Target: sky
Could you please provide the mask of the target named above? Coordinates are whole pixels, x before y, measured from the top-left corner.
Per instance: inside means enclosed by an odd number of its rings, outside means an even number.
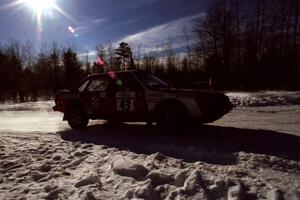
[[[18,40],[23,43],[30,42],[37,49],[43,42],[48,43],[57,42],[61,47],[69,46],[73,47],[78,53],[93,52],[98,44],[106,44],[108,41],[115,45],[122,41],[127,42],[136,47],[139,46],[146,51],[148,49],[152,49],[170,39],[175,40],[183,36],[184,30],[191,35],[191,30],[200,19],[205,17],[205,12],[212,1],[206,0],[53,0],[53,4],[39,11],[35,9],[37,4],[41,1],[52,1],[50,0],[0,0],[0,43],[4,44],[11,40]]]

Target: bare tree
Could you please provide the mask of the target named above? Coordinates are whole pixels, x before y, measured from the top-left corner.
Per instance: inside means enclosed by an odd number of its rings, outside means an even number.
[[[186,63],[184,62],[185,64],[183,65],[187,67],[184,67],[186,72],[190,72],[192,67],[192,52],[191,41],[191,37],[189,33],[190,32],[192,31],[188,31],[187,28],[184,28],[183,32],[184,38],[186,49],[187,57],[183,59],[185,60],[186,58]]]

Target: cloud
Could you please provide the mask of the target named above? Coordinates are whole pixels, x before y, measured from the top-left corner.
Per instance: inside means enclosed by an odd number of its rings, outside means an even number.
[[[90,50],[90,51],[82,53],[80,53],[76,56],[80,58],[90,57],[95,58],[97,55],[97,51],[95,50]]]
[[[190,30],[190,32],[187,32],[191,38],[191,40],[195,37],[191,30],[200,19],[206,16],[206,13],[201,13],[199,14],[186,17],[153,27],[145,30],[125,37],[112,43],[113,48],[117,48],[119,43],[122,41],[129,43],[133,48],[134,54],[138,50],[138,46],[141,53],[147,53],[153,51],[163,52],[168,41],[173,41],[172,47],[182,53],[186,45],[183,41],[184,35],[184,30]],[[87,56],[91,59],[95,59],[98,51],[90,50],[87,52],[83,52],[78,55],[81,59]],[[106,29],[113,29],[127,23],[134,23],[134,20],[128,20],[114,24]],[[197,41],[190,41],[191,45]]]
[[[103,18],[98,18],[96,19],[95,19],[92,21],[94,25],[95,24],[100,24],[105,22],[106,20]]]
[[[77,26],[74,26],[74,27],[78,33],[83,34],[83,33],[87,33],[91,31],[91,28],[103,25],[107,20],[104,18],[96,18],[94,19],[89,19],[84,21],[80,23],[79,22]]]
[[[183,40],[184,34],[184,29],[188,30],[188,34],[193,38],[192,28],[196,23],[196,21],[206,16],[205,12],[199,14],[186,17],[173,21],[163,24],[159,25],[135,34],[129,35],[114,43],[115,46],[122,41],[132,44],[136,45],[141,46],[143,50],[148,51],[152,50],[157,49],[157,46],[160,46],[166,43],[167,41],[172,40],[176,46],[180,46],[180,42]]]

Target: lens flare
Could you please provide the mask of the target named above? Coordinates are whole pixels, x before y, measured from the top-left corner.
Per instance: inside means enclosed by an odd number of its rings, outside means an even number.
[[[123,86],[123,84],[122,80],[118,79],[117,78],[116,83],[118,86]]]
[[[100,57],[98,57],[97,61],[100,66],[103,66],[104,64],[104,60]]]
[[[109,71],[108,74],[112,79],[116,79],[117,77],[115,72],[113,71]]]
[[[69,26],[68,29],[71,33],[75,33],[75,29],[71,26]]]

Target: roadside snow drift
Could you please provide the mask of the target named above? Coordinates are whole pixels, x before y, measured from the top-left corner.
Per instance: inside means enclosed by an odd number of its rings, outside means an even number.
[[[0,169],[1,173],[0,184],[0,199],[120,199],[241,199],[300,199],[300,168],[299,161],[288,160],[273,156],[241,152],[234,153],[236,161],[234,164],[222,165],[209,164],[201,161],[190,163],[158,153],[147,155],[134,153],[127,150],[122,150],[92,143],[65,141],[55,135],[42,135],[26,134],[21,136],[2,134],[0,144],[1,153]]]

